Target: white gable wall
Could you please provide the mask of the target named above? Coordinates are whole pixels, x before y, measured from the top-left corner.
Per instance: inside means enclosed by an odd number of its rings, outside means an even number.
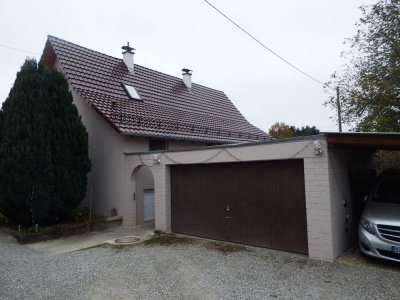
[[[89,174],[88,191],[85,203],[86,207],[90,205],[90,199],[92,199],[92,206],[95,214],[107,216],[110,215],[110,211],[113,207],[121,214],[127,209],[126,204],[120,200],[125,189],[123,176],[125,166],[123,152],[128,151],[148,151],[148,140],[143,137],[127,137],[121,135],[88,104],[73,91],[74,102],[78,109],[82,118],[82,122],[86,127],[89,137],[89,154],[92,164],[92,168]]]

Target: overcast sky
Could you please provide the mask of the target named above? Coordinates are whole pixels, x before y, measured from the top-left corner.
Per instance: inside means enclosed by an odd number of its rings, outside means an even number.
[[[329,118],[334,113],[322,105],[328,96],[324,93],[321,85],[311,80],[285,64],[252,40],[201,0],[174,0],[84,1],[80,0],[56,1],[0,0],[0,44],[38,54],[36,55],[23,53],[0,46],[0,103],[5,100],[20,68],[27,56],[40,58],[48,33],[55,36],[109,55],[122,58],[120,47],[128,41],[136,48],[135,63],[166,73],[180,77],[182,67],[193,69],[193,82],[224,91],[246,118],[253,124],[266,131],[274,122],[281,121],[296,126],[314,125],[322,131],[338,131],[335,122]],[[328,80],[331,73],[340,69],[344,61],[340,57],[340,52],[345,49],[342,41],[356,33],[355,23],[361,15],[358,6],[374,1],[348,0],[288,0],[284,1],[258,0],[235,1],[223,0],[208,0],[265,44],[287,60],[319,80],[324,82]]]

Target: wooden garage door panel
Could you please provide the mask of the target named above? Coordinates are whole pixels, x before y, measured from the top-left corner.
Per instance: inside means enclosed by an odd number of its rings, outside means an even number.
[[[223,198],[223,191],[217,187],[224,185],[224,176],[220,176],[219,172],[212,172],[207,165],[203,168],[198,168],[193,173],[193,168],[189,166],[183,166],[179,169],[174,167],[171,171],[172,184],[173,204],[172,215],[174,231],[176,232],[217,239],[221,239],[223,230],[223,223],[217,221],[223,218],[223,204],[219,199]]]
[[[307,237],[303,164],[303,160],[285,160],[287,161],[248,162],[196,165],[184,165],[172,166],[171,173],[172,201],[172,228],[174,232],[252,245],[303,253],[307,253]]]

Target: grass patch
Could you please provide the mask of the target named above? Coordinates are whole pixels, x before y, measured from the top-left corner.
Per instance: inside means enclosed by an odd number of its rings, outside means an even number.
[[[172,245],[185,244],[189,244],[193,242],[193,240],[189,238],[185,237],[178,237],[174,235],[167,234],[164,234],[160,235],[156,235],[152,238],[143,242],[143,244],[148,245]]]
[[[214,250],[222,253],[227,254],[240,251],[247,251],[249,250],[245,247],[241,245],[232,244],[220,242],[208,242],[205,244],[205,248],[212,250]]]

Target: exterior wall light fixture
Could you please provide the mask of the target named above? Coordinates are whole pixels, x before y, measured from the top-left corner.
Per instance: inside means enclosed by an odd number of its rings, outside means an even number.
[[[154,163],[155,164],[159,164],[161,163],[161,159],[159,158],[161,158],[161,154],[160,153],[156,153],[152,155]]]
[[[323,152],[322,147],[319,141],[315,140],[316,141],[313,141],[314,150],[314,154],[318,156],[322,155]]]

